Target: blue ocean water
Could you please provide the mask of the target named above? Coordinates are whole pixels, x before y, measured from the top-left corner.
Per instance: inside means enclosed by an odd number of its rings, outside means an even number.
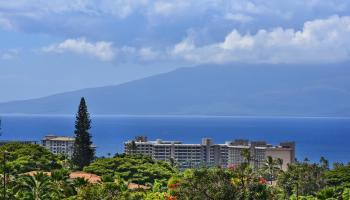
[[[296,152],[297,158],[301,160],[306,157],[312,161],[317,162],[321,156],[324,156],[332,162],[350,162],[350,118],[280,118],[258,117],[189,117],[163,116],[92,116],[92,127],[91,132],[94,144],[97,145],[97,155],[102,156],[108,153],[112,154],[123,151],[123,142],[133,138],[138,135],[145,135],[151,140],[159,138],[166,140],[179,140],[188,143],[200,143],[202,137],[209,137],[213,139],[215,143],[223,143],[226,141],[241,138],[252,140],[265,140],[270,143],[277,144],[282,141],[296,141]],[[73,116],[12,115],[10,116],[2,116],[2,135],[0,139],[21,140],[40,140],[45,134],[53,134],[71,136],[73,135],[75,117]]]

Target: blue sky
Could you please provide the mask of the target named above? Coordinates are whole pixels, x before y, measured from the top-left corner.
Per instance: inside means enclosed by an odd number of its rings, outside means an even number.
[[[44,96],[55,93],[89,87],[93,87],[120,83],[172,70],[178,67],[193,66],[203,64],[250,63],[300,64],[311,63],[334,63],[348,61],[350,57],[350,0],[231,0],[186,0],[160,1],[140,0],[136,1],[124,0],[33,0],[10,1],[0,0],[0,102]]]

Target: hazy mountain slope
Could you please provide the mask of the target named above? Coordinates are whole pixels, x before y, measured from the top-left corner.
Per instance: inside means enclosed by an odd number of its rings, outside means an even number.
[[[289,116],[293,115],[304,116],[350,116],[350,70],[347,63],[328,66],[254,65],[218,66],[203,66],[191,68],[182,68],[169,73],[154,76],[120,85],[88,89],[54,95],[37,99],[4,103],[0,104],[0,113],[25,113],[48,114],[68,114],[75,113],[81,96],[86,97],[90,112],[94,114],[181,114],[216,115],[282,115]]]

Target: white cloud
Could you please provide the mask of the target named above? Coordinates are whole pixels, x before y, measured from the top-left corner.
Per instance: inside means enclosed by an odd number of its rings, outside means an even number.
[[[52,0],[48,1],[44,0],[23,0],[19,1],[0,1],[0,9],[5,15],[8,11],[10,16],[14,17],[26,15],[31,16],[53,15],[58,13],[75,14],[81,14],[94,15],[98,17],[102,15],[109,15],[124,18],[136,13],[143,15],[169,15],[173,14],[190,15],[194,13],[200,15],[207,14],[208,11],[213,11],[229,16],[234,19],[243,20],[247,20],[247,14],[271,14],[284,15],[287,11],[294,12],[304,11],[306,9],[310,11],[327,9],[334,13],[341,11],[345,11],[349,9],[350,3],[348,0],[283,0],[285,1],[277,0],[262,1],[250,0],[197,0],[137,0],[135,1],[129,0]]]
[[[284,0],[271,0],[267,1],[255,0],[152,0],[139,0],[135,1],[125,0],[23,0],[19,1],[0,1],[0,29],[34,34],[43,34],[53,38],[70,37],[66,41],[43,48],[44,51],[60,53],[68,52],[93,56],[104,61],[109,61],[118,55],[118,61],[154,61],[167,59],[171,62],[183,59],[193,63],[242,61],[247,62],[311,62],[320,60],[317,55],[327,61],[348,59],[348,48],[343,44],[347,42],[343,33],[347,32],[344,27],[325,27],[327,22],[334,25],[341,21],[345,21],[346,17],[335,17],[325,20],[320,20],[320,30],[317,29],[318,18],[324,18],[334,14],[347,15],[350,11],[350,0],[344,0]],[[83,35],[92,40],[109,40],[98,42],[91,42],[84,39],[74,39]],[[184,38],[189,29],[194,31],[193,37]],[[114,48],[111,41],[120,46]],[[179,38],[185,39],[179,43]],[[304,24],[306,20],[314,20],[308,22]]]
[[[179,54],[191,51],[195,49],[196,48],[194,44],[194,41],[190,38],[186,38],[186,39],[179,43],[175,45],[173,52],[175,54]]]
[[[261,4],[254,3],[251,1],[241,0],[237,0],[235,1],[231,1],[227,4],[229,4],[229,9],[233,11],[237,11],[249,13],[256,14],[261,14],[259,13],[270,11],[270,9],[266,7],[264,6],[266,5],[259,3]]]
[[[154,60],[159,59],[160,55],[161,54],[155,51],[152,48],[148,47],[144,47],[139,50],[140,59],[144,61],[150,61]]]
[[[139,0],[135,1],[125,0],[105,0],[103,1],[95,1],[94,5],[96,10],[98,10],[100,14],[110,14],[119,18],[125,18],[135,13],[136,12],[148,7],[149,1],[147,0]]]
[[[15,29],[14,24],[8,19],[3,17],[2,18],[0,14],[0,29],[7,30],[13,30]]]
[[[338,17],[334,16],[327,19],[322,19],[305,22],[302,30],[277,28],[270,30],[260,29],[255,35],[247,34],[240,34],[236,29],[228,34],[223,42],[215,43],[203,46],[195,46],[195,44],[186,42],[187,39],[177,44],[172,50],[172,54],[191,62],[198,63],[216,63],[237,62],[260,63],[258,62],[269,63],[283,63],[334,62],[350,60],[350,16]],[[192,48],[187,48],[188,45]]]
[[[12,60],[14,57],[14,55],[9,53],[2,53],[4,54],[0,54],[0,60]]]
[[[231,13],[227,13],[224,18],[229,20],[236,21],[242,23],[246,23],[252,21],[253,21],[254,18],[250,16],[239,13],[235,14]]]
[[[170,34],[164,34],[167,43],[175,37],[171,34],[182,34],[187,30],[192,28],[213,31],[207,34],[217,36],[222,34],[213,32],[225,22],[227,28],[234,27],[228,20],[244,23],[251,22],[239,28],[247,30],[255,30],[262,27],[268,28],[278,26],[287,26],[298,27],[306,20],[324,17],[334,14],[344,15],[350,13],[350,0],[270,0],[266,1],[248,0],[138,0],[48,0],[22,0],[20,1],[0,1],[0,22],[7,27],[15,26],[18,31],[42,33],[61,36],[79,37],[83,32],[86,37],[102,38],[107,35],[109,39],[119,44],[125,41],[124,45],[129,45],[136,39],[147,44],[161,41],[151,37],[159,34],[165,27],[169,30],[175,30]],[[121,41],[111,39],[117,35],[128,35],[131,37]],[[131,26],[124,28],[129,24],[134,24],[135,27]],[[97,26],[101,31],[95,31]],[[183,35],[177,37],[185,37]]]
[[[20,50],[18,49],[10,49],[6,50],[2,50],[2,52],[0,49],[0,60],[10,60],[15,59],[18,55]]]
[[[68,39],[58,44],[54,44],[46,47],[40,48],[41,52],[50,53],[73,53],[82,55],[86,55],[95,57],[103,61],[109,61],[113,60],[118,55],[118,62],[137,62],[152,61],[160,59],[162,55],[161,53],[151,47],[135,47],[131,46],[113,47],[111,42],[100,41],[95,43],[89,42],[84,38],[80,38],[76,39]]]
[[[154,15],[168,16],[172,16],[177,13],[181,13],[185,11],[193,6],[194,2],[188,1],[178,0],[174,0],[172,1],[155,1],[153,4],[153,6],[149,7],[148,12],[149,14]]]
[[[224,42],[220,44],[220,47],[226,50],[239,49],[250,49],[254,46],[254,42],[255,42],[253,37],[249,35],[246,35],[242,36],[237,30],[233,30],[229,35],[227,35]]]
[[[135,1],[123,0],[102,0],[104,1],[96,0],[52,0],[48,1],[44,0],[22,0],[20,1],[4,1],[0,2],[0,10],[2,9],[5,11],[10,11],[9,16],[24,16],[39,20],[40,19],[45,20],[44,16],[51,16],[59,14],[62,16],[74,16],[74,14],[84,14],[84,15],[100,17],[102,15],[107,15],[119,18],[124,18],[132,14],[136,11],[145,7],[147,8],[148,0],[139,0]]]
[[[79,54],[84,55],[88,55],[96,57],[101,60],[104,61],[108,61],[112,60],[115,54],[113,47],[111,42],[99,41],[94,43],[90,42],[89,42],[84,38],[80,38],[76,39],[68,39],[62,42],[62,43],[51,45],[47,47],[42,48],[42,51],[47,52],[54,52],[59,53],[70,52]]]

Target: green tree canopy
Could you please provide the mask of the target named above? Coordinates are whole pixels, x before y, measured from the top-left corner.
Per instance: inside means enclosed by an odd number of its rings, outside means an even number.
[[[61,168],[59,157],[55,155],[45,148],[41,146],[33,144],[8,143],[0,147],[0,155],[2,159],[5,151],[6,153],[6,162],[7,172],[11,174],[17,174],[36,170],[51,171],[51,170]],[[1,171],[4,169],[1,167]]]
[[[182,199],[205,200],[209,200],[213,199],[217,200],[236,199],[237,195],[236,187],[232,183],[231,178],[231,174],[227,171],[217,168],[208,169],[206,168],[195,170],[186,170],[183,175],[179,180],[170,180],[168,186],[171,191],[172,195],[176,197],[176,199]]]
[[[344,184],[350,184],[350,165],[335,165],[334,169],[325,172],[324,177],[329,185],[336,186]]]
[[[111,175],[117,176],[127,181],[139,184],[144,184],[148,183],[153,184],[155,180],[162,180],[165,184],[169,178],[175,173],[175,169],[170,166],[167,162],[161,161],[156,161],[149,157],[140,155],[118,155],[112,158],[101,158],[96,160],[88,166],[84,168],[84,171],[95,174],[100,175],[113,174]]]
[[[278,180],[278,184],[285,192],[286,196],[290,196],[292,194],[296,194],[296,196],[303,195],[305,196],[310,195],[315,195],[317,191],[321,190],[322,188],[326,186],[326,182],[323,176],[326,170],[322,165],[314,163],[315,164],[311,164],[305,161],[303,162],[299,162],[292,164],[288,165],[288,170],[280,174]]]
[[[16,195],[15,195],[17,199],[26,199],[41,200],[58,199],[58,190],[55,190],[54,186],[50,180],[49,176],[45,175],[46,174],[39,172],[41,173],[37,173],[33,176],[23,175],[18,178],[16,182],[16,186],[14,188],[15,192],[16,190]]]

